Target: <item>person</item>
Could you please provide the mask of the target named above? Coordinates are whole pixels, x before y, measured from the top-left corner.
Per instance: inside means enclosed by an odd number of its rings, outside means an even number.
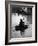
[[[21,35],[23,35],[25,31],[26,28],[27,30],[28,26],[26,25],[24,25],[24,23],[22,19],[20,19],[20,21],[19,26],[17,26],[15,27],[16,31],[20,30]]]
[[[28,27],[29,26],[25,25],[22,19],[20,19],[20,25],[19,23],[20,31],[21,35],[23,35],[25,31]]]

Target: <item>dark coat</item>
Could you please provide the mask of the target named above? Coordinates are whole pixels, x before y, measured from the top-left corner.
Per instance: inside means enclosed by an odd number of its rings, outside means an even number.
[[[17,26],[15,26],[15,30],[17,31],[21,30],[19,31],[24,32],[24,29],[25,31],[28,27],[28,25],[24,25],[24,22],[21,20],[19,25]]]

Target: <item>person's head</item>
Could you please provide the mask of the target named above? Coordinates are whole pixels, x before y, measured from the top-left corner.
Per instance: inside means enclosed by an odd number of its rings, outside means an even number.
[[[22,19],[20,19],[20,22],[22,22]]]

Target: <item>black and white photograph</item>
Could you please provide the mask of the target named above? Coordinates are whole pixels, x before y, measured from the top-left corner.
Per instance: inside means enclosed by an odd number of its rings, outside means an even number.
[[[8,12],[7,17],[8,19],[7,20],[9,21],[7,22],[8,24],[7,25],[9,26],[6,29],[8,29],[6,30],[9,33],[7,35],[8,35],[8,38],[7,39],[8,39],[8,43],[14,43],[17,42],[18,43],[18,42],[28,42],[28,41],[36,41],[36,39],[35,38],[36,36],[35,36],[36,34],[35,33],[37,32],[35,30],[36,30],[35,27],[37,26],[35,24],[37,23],[35,21],[36,21],[36,16],[38,15],[36,14],[35,10],[36,10],[36,3],[34,3],[33,4],[32,3],[30,4],[30,3],[23,3],[23,2],[22,3],[20,2],[18,3],[18,2],[9,2],[7,5],[9,6],[7,8],[8,9],[7,12]],[[7,30],[8,30],[8,31]]]
[[[23,6],[15,6],[11,5],[11,9],[9,10],[11,10],[10,21],[10,34],[11,36],[9,37],[14,38],[21,38],[28,37],[32,37],[32,7],[27,6],[23,7],[25,6],[21,7]]]

